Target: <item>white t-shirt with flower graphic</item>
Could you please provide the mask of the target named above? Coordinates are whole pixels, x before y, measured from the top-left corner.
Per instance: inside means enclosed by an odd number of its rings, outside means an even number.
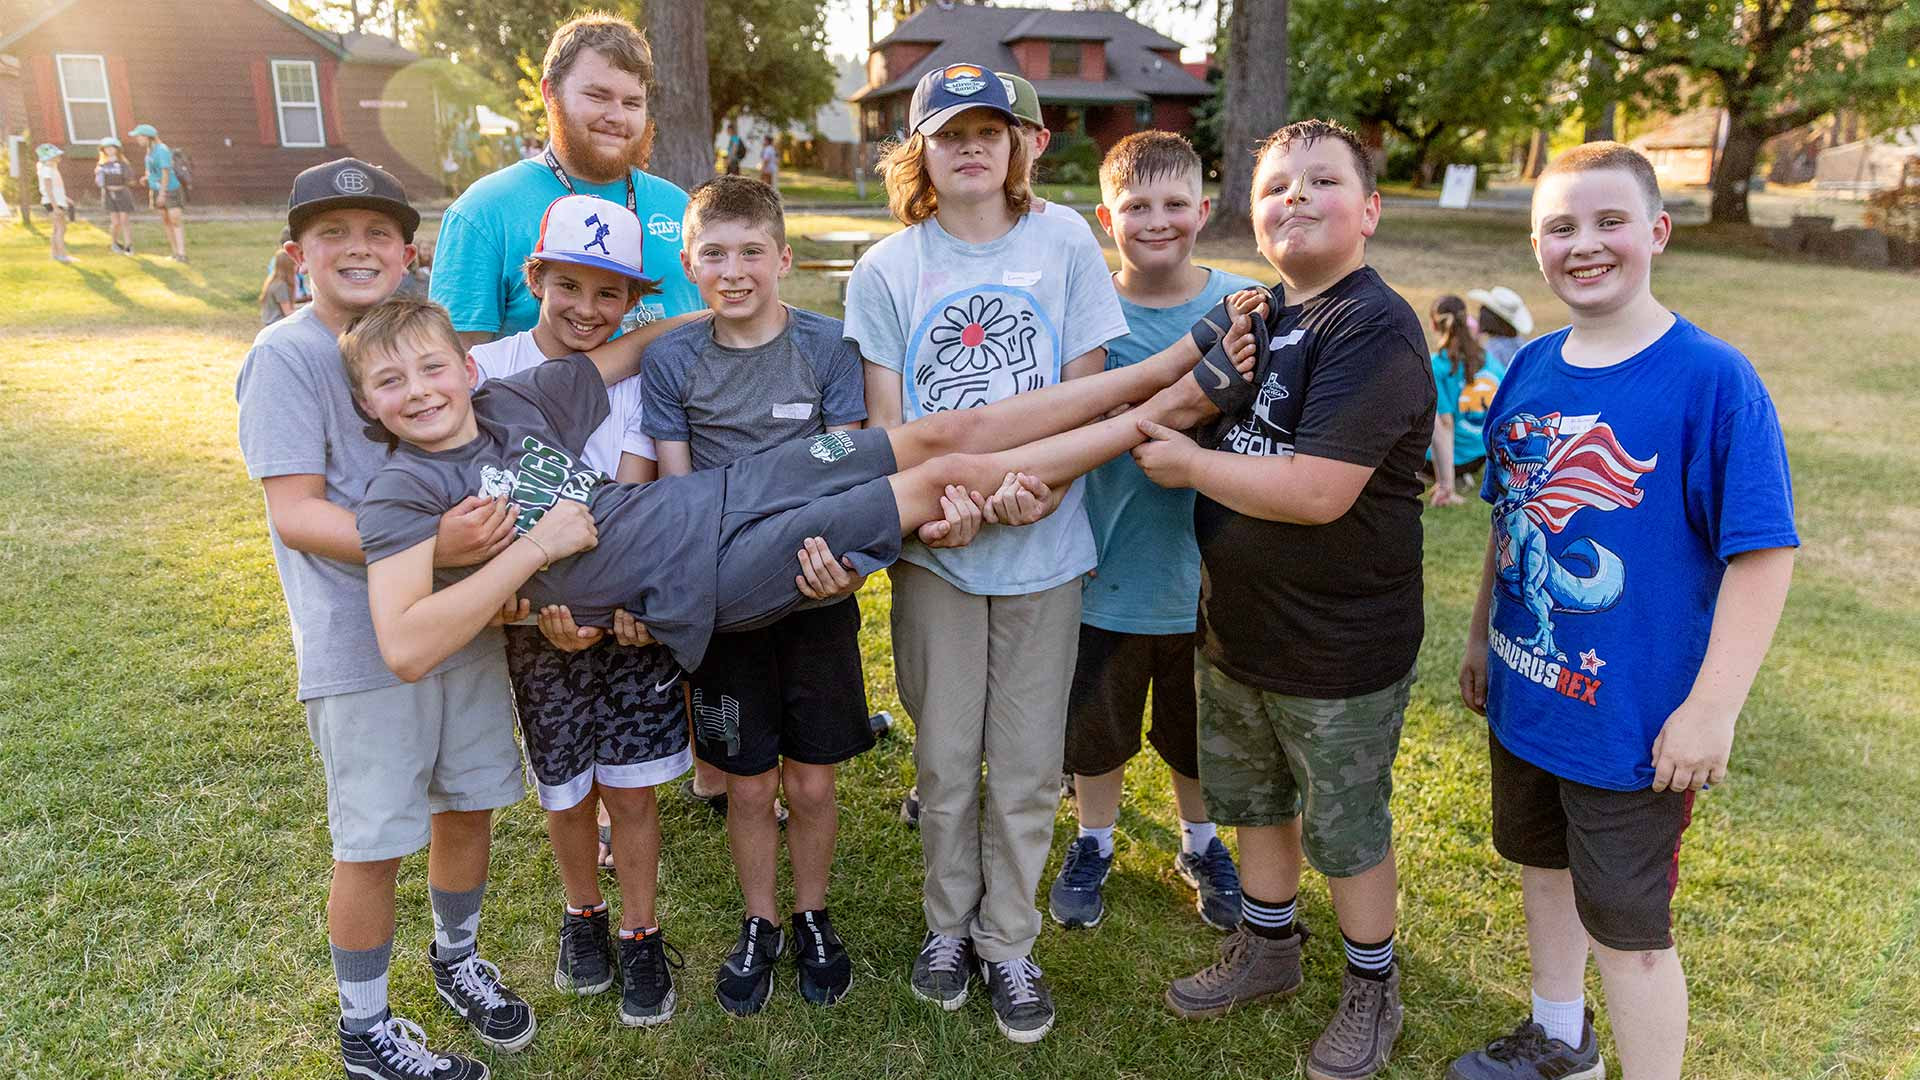
[[[1127,334],[1128,328],[1102,252],[1090,229],[1054,214],[1025,214],[1004,236],[984,244],[962,243],[931,219],[882,240],[866,252],[855,267],[848,286],[845,331],[866,360],[901,373],[903,414],[907,420],[950,409],[969,408],[1058,382],[1065,363]],[[1022,595],[1066,584],[1095,565],[1096,551],[1082,502],[1082,483],[1076,481],[1053,516],[1029,528],[985,528],[970,547],[931,550],[912,540],[905,544],[901,558],[935,572],[957,588],[974,595]]]

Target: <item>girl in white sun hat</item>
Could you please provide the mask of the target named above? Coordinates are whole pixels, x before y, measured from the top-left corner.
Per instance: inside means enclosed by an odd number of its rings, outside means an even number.
[[[49,143],[42,143],[36,149],[37,164],[36,171],[42,206],[51,219],[51,256],[54,261],[66,264],[74,261],[67,252],[65,237],[67,224],[72,215],[72,204],[66,192],[58,160],[65,153],[61,148]]]

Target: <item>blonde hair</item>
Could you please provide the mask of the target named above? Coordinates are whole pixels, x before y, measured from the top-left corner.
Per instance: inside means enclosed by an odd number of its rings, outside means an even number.
[[[282,249],[275,251],[270,269],[264,280],[256,303],[267,303],[272,287],[276,281],[285,281],[288,287],[288,295],[291,300],[297,286],[297,265],[291,256]]]
[[[445,308],[431,300],[418,296],[396,295],[376,305],[350,322],[338,340],[343,370],[356,400],[363,400],[362,374],[367,363],[374,355],[394,349],[403,338],[416,334],[436,335],[460,354],[466,354]]]
[[[877,167],[884,179],[890,211],[896,219],[909,226],[919,224],[937,213],[938,197],[926,164],[926,136],[915,131],[906,141],[892,143],[883,150]],[[1016,218],[1029,210],[1032,198],[1029,175],[1030,147],[1024,135],[1019,133],[1014,122],[1008,122],[1005,129],[1009,146],[1007,169],[1003,189],[1007,208]]]

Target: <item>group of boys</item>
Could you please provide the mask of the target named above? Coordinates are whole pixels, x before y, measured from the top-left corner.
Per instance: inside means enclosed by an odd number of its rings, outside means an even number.
[[[1197,889],[1202,917],[1230,933],[1218,962],[1167,989],[1174,1013],[1201,1018],[1300,989],[1306,930],[1295,914],[1303,858],[1328,877],[1347,957],[1341,1005],[1308,1055],[1309,1076],[1353,1080],[1383,1068],[1401,1028],[1390,778],[1423,630],[1418,468],[1432,428],[1433,394],[1418,317],[1364,262],[1380,213],[1368,152],[1345,128],[1310,120],[1279,131],[1259,153],[1252,209],[1260,251],[1279,274],[1251,328],[1259,351],[1250,383],[1237,375],[1222,328],[1246,282],[1190,261],[1207,210],[1197,158],[1178,136],[1145,132],[1118,143],[1103,166],[1100,223],[1116,242],[1128,329],[1107,364],[1124,368],[1191,334],[1204,356],[1194,374],[1220,415],[1190,435],[1141,421],[1142,447],[1096,472],[1087,497],[1102,556],[1087,590],[1066,740],[1081,822],[1050,896],[1054,918],[1072,927],[1100,922],[1123,767],[1140,747],[1140,714],[1152,686],[1152,743],[1172,769],[1184,840],[1175,868]],[[569,879],[555,985],[595,994],[623,975],[622,1022],[650,1027],[674,1015],[674,958],[652,908],[660,838],[651,789],[687,768],[687,746],[728,775],[728,834],[745,908],[740,934],[714,981],[718,1003],[735,1016],[764,1008],[790,931],[804,999],[830,1005],[848,993],[853,968],[825,903],[837,827],[834,768],[870,748],[853,562],[811,540],[794,556],[793,588],[813,604],[763,628],[719,636],[685,678],[632,618],[615,618],[615,635],[634,656],[617,698],[586,709],[535,674],[509,674],[508,648],[494,631],[401,682],[374,643],[356,504],[386,457],[342,372],[338,335],[388,297],[406,266],[419,218],[396,181],[376,167],[347,158],[302,172],[289,195],[290,250],[312,276],[314,303],[260,333],[239,378],[241,442],[251,477],[262,480],[311,731],[326,774],[335,866],[328,911],[345,1067],[354,1076],[486,1077],[482,1062],[425,1048],[419,1028],[386,1008],[398,859],[426,845],[435,938],[428,953],[438,993],[489,1047],[517,1051],[534,1038],[534,1014],[476,951],[492,812],[522,796],[512,689],[543,807],[576,817],[597,791],[613,813],[623,906],[616,966],[606,902]],[[1511,1034],[1453,1063],[1462,1080],[1605,1075],[1579,988],[1589,939],[1595,944],[1628,1077],[1678,1076],[1686,997],[1667,923],[1679,842],[1695,790],[1723,777],[1733,723],[1777,617],[1796,536],[1773,408],[1743,357],[1652,302],[1647,271],[1669,228],[1644,158],[1605,146],[1572,152],[1542,179],[1534,204],[1535,243],[1548,283],[1574,312],[1574,326],[1523,351],[1492,408],[1485,494],[1496,514],[1460,688],[1490,719],[1496,847],[1522,866],[1535,974],[1534,1014]],[[646,333],[647,361],[607,431],[602,471],[649,439],[661,476],[718,468],[782,442],[860,426],[860,358],[835,320],[782,303],[778,285],[791,263],[778,196],[756,180],[719,176],[691,193],[680,260],[712,314]],[[635,215],[603,199],[573,194],[548,206],[525,279],[542,306],[533,331],[472,353],[489,379],[602,346],[649,287]],[[443,516],[431,554],[443,568],[485,563],[513,536],[502,491],[483,491]],[[796,908],[784,923],[776,906],[776,790],[787,797]],[[546,638],[591,637],[555,606],[537,616]],[[946,511],[955,531],[981,528],[977,503],[958,491]],[[1673,649],[1674,596],[1687,597],[1686,648]],[[1239,875],[1213,824],[1238,828]],[[1578,539],[1557,540],[1582,508]]]

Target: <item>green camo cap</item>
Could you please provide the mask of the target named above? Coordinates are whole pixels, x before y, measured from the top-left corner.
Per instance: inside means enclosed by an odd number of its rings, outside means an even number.
[[[1018,120],[1039,127],[1045,126],[1036,89],[1029,81],[1018,75],[1002,72],[995,72],[1006,85],[1013,104],[1013,112]]]

